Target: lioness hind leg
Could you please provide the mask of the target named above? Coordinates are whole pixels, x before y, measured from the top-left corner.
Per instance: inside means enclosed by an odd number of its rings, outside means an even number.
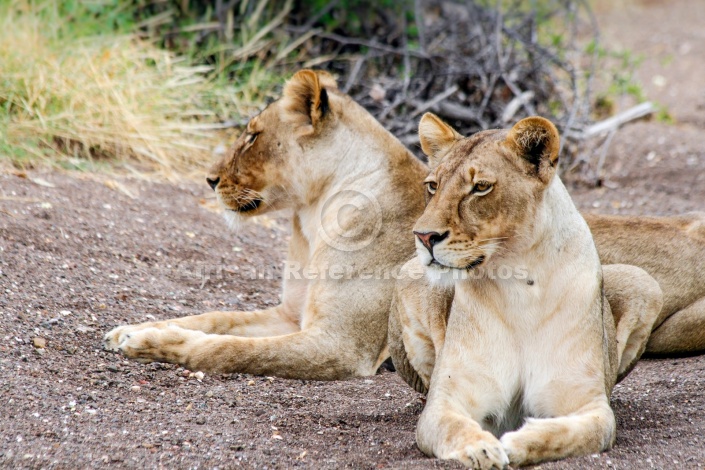
[[[705,351],[705,298],[701,298],[688,307],[673,314],[654,330],[647,344],[646,349],[646,354],[662,355],[685,354],[696,353]]]
[[[216,311],[203,314],[184,317],[163,321],[145,323],[133,325],[125,325],[115,328],[106,334],[104,338],[104,347],[109,350],[117,350],[126,335],[131,333],[150,328],[162,329],[173,326],[189,330],[199,331],[210,334],[222,334],[251,337],[277,336],[295,332],[300,329],[298,324],[286,312],[281,305],[270,309],[247,312],[232,312]]]
[[[663,297],[661,289],[657,282],[641,268],[627,265],[604,265],[603,269],[604,291],[613,314],[616,328],[617,358],[618,367],[616,381],[621,381],[635,366],[645,349],[654,324],[663,305]]]

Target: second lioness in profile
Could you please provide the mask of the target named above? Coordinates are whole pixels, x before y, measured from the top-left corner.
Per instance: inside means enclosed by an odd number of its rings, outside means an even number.
[[[656,282],[641,269],[623,265],[605,266],[604,273],[588,226],[577,210],[556,172],[559,143],[558,131],[549,121],[537,117],[524,119],[508,131],[484,131],[465,139],[434,115],[425,115],[418,131],[432,170],[426,181],[428,206],[414,227],[418,257],[405,265],[406,280],[400,281],[390,314],[400,325],[390,328],[390,345],[395,364],[412,365],[429,388],[427,403],[417,423],[417,443],[424,453],[446,459],[455,459],[474,469],[498,469],[602,451],[611,447],[615,438],[615,419],[608,400],[616,380],[628,372],[643,351],[650,332],[662,306],[662,293]],[[419,268],[427,270],[428,280],[413,277]],[[452,298],[442,292],[449,287],[455,290]],[[609,304],[617,306],[613,317]],[[401,330],[402,338],[392,337]]]

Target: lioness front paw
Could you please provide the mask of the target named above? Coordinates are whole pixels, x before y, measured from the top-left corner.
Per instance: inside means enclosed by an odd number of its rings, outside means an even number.
[[[449,459],[457,460],[461,462],[470,469],[477,470],[503,470],[509,467],[509,459],[501,443],[495,437],[488,433],[483,433],[482,437],[467,445],[461,450],[455,451],[448,455]]]
[[[512,464],[521,464],[526,461],[527,454],[525,449],[527,444],[523,441],[521,433],[517,431],[509,432],[503,435],[500,440],[504,450]]]
[[[118,328],[106,336],[106,343],[117,344],[115,350],[119,350],[127,357],[144,363],[155,362],[164,362],[186,364],[192,345],[206,333],[192,330],[188,330],[175,326],[168,326],[164,328],[148,327],[137,329],[128,327],[124,329]]]
[[[103,343],[103,348],[110,351],[117,351],[120,349],[120,345],[129,333],[136,331],[145,327],[141,325],[122,325],[111,330],[104,336]]]

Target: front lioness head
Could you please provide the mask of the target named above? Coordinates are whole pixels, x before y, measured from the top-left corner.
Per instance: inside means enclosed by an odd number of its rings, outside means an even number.
[[[336,83],[330,75],[323,71],[302,70],[295,74],[285,85],[282,98],[274,102],[249,121],[245,130],[233,145],[226,156],[211,169],[206,180],[217,194],[219,200],[226,210],[226,216],[234,220],[241,215],[247,216],[292,207],[299,203],[302,188],[297,187],[297,174],[302,172],[304,158],[313,158],[310,143],[331,127],[335,118],[329,93],[337,90]]]
[[[422,117],[419,128],[421,146],[428,158],[432,171],[425,181],[427,189],[427,207],[415,226],[417,253],[422,263],[436,270],[470,270],[486,263],[493,257],[516,247],[524,235],[529,234],[536,219],[543,194],[555,175],[559,146],[559,137],[555,126],[545,119],[538,117],[525,118],[509,130],[496,130],[484,131],[465,138],[430,112]]]

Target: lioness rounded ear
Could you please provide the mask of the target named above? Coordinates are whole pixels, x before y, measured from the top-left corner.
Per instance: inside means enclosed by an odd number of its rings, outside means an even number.
[[[444,122],[437,116],[431,113],[425,113],[420,121],[418,130],[421,147],[425,155],[427,155],[430,167],[435,169],[456,141],[463,139],[461,135],[449,125]]]
[[[335,81],[331,75],[323,71],[315,71],[306,69],[298,72],[287,82],[283,90],[284,102],[284,108],[289,118],[303,126],[303,134],[313,132],[316,127],[330,111],[329,100],[326,87],[333,89],[337,88]]]
[[[555,172],[555,168],[558,158],[560,143],[559,133],[553,123],[544,118],[535,116],[523,119],[512,127],[506,139],[505,143],[513,153],[529,162],[536,170],[538,177],[547,184]]]

